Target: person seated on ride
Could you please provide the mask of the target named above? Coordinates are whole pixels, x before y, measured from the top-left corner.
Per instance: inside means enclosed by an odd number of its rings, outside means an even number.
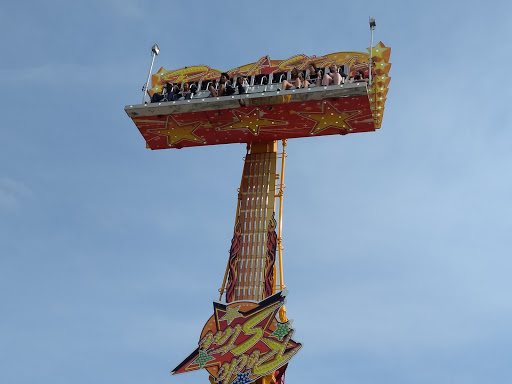
[[[354,78],[354,81],[363,81],[368,82],[368,80],[369,79],[365,78],[365,74],[363,70],[359,70],[357,74]]]
[[[183,97],[186,100],[191,99],[192,94],[189,83],[184,82],[183,84],[183,88],[180,93],[175,94],[173,100],[178,100]]]
[[[194,95],[196,94],[198,90],[198,86],[195,82],[190,85],[190,90],[193,96]]]
[[[318,86],[320,85],[321,77],[321,71],[318,70],[315,63],[311,62],[308,66],[309,73],[306,80],[305,81],[305,88],[307,88],[312,84],[316,84],[314,85]]]
[[[344,71],[345,67],[346,66],[342,65],[338,68],[338,72],[341,76],[342,78],[342,82],[343,84],[348,76],[345,73]]]
[[[305,88],[306,87],[305,84],[304,72],[303,71],[299,71],[299,79],[301,83],[301,88]]]
[[[330,72],[325,74],[323,77],[322,85],[324,86],[335,85],[340,85],[342,80],[342,76],[338,73],[338,67],[336,63],[332,63],[329,68]]]
[[[372,73],[371,71],[372,75],[372,79],[376,79],[377,75],[376,68],[376,62],[374,61],[372,61],[371,65]],[[369,75],[368,78],[368,83],[370,79],[369,80]]]
[[[178,100],[181,96],[180,97],[180,92],[181,92],[179,84],[174,84],[174,85],[171,92],[169,93],[168,100],[171,101],[171,100],[174,101]]]
[[[235,90],[232,86],[227,73],[222,73],[220,77],[218,86],[218,90],[216,90],[212,83],[209,87],[209,90],[211,94],[212,97],[228,96],[234,94]]]
[[[167,101],[171,99],[172,97],[172,83],[166,83],[164,87],[163,88],[161,93],[156,92],[152,95],[151,99],[151,103],[156,103],[162,101]],[[168,96],[171,95],[171,97]]]
[[[248,82],[245,76],[241,75],[240,74],[237,78],[236,85],[239,94],[243,94],[246,93],[249,86]]]
[[[290,81],[286,80],[283,80],[281,87],[283,91],[294,88],[300,88],[302,85],[302,81],[300,80],[298,68],[294,67],[291,72],[291,76]]]

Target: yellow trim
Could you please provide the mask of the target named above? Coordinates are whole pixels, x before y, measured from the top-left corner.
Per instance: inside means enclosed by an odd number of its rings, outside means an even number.
[[[278,227],[277,246],[278,253],[279,257],[279,274],[280,280],[279,289],[282,290],[286,287],[283,281],[283,263],[282,252],[283,248],[282,243],[282,211],[283,205],[284,183],[284,177],[285,163],[286,153],[285,151],[287,143],[287,139],[283,139],[282,142],[281,168],[280,177],[280,182],[279,191],[277,195],[279,199]]]

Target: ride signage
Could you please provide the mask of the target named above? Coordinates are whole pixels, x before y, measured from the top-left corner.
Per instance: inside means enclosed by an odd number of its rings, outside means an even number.
[[[205,368],[213,377],[215,382],[221,384],[246,384],[273,373],[286,364],[298,351],[303,346],[291,339],[294,331],[290,326],[290,321],[282,322],[277,320],[279,309],[284,305],[285,293],[279,292],[259,302],[247,301],[240,301],[227,304],[219,302],[214,302],[214,315],[210,317],[203,329],[197,349],[172,371],[173,375]]]

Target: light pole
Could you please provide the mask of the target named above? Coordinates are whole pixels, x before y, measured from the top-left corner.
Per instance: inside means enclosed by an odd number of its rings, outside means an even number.
[[[144,104],[146,95],[147,88],[149,83],[153,65],[154,63],[155,56],[159,54],[159,48],[157,44],[154,44],[152,47],[152,57],[151,64],[148,75],[147,80],[145,84],[142,89],[143,94],[142,103],[143,104]]]
[[[369,22],[371,34],[370,52],[369,65],[369,85],[371,85],[372,79],[372,58],[373,38],[373,30],[375,29],[376,23],[374,18],[370,17],[369,18]]]

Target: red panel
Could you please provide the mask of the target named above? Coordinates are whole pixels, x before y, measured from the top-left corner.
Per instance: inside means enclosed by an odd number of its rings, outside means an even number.
[[[270,105],[255,105],[247,107],[243,106],[235,109],[181,113],[176,114],[132,118],[151,149],[177,148],[208,145],[275,140],[305,137],[375,131],[375,126],[370,107],[368,95],[357,96]]]

